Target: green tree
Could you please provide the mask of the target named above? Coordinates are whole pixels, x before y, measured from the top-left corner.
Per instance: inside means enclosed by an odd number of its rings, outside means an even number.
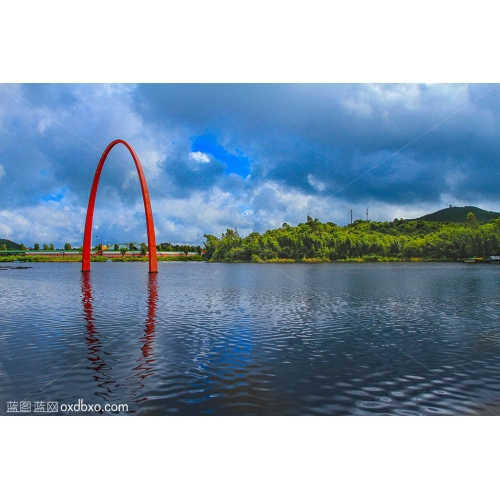
[[[360,257],[370,260],[381,258],[412,258],[458,260],[473,255],[497,255],[500,251],[500,219],[479,225],[472,213],[466,224],[462,223],[396,219],[392,222],[358,221],[343,227],[330,223],[323,223],[309,216],[306,222],[293,227],[284,224],[279,228],[267,231],[262,235],[255,232],[242,239],[236,231],[228,229],[219,239],[212,235],[205,235],[205,259],[213,261],[256,261],[276,258],[292,258],[297,261],[305,257],[335,260]]]
[[[467,215],[465,223],[465,227],[468,227],[473,229],[477,229],[478,227],[478,223],[476,218],[473,212],[469,212]]]
[[[146,244],[147,243],[142,242],[140,245],[140,251],[142,256],[146,256],[147,252],[148,252],[148,248]]]
[[[208,234],[204,234],[204,236],[206,240],[204,243],[205,249],[205,259],[210,261],[211,260],[212,260],[220,244],[220,241],[216,236]]]
[[[133,251],[135,250],[135,246],[133,242],[132,241],[129,245],[129,250]]]
[[[49,245],[45,243],[44,242],[42,249],[43,247],[44,252],[45,251],[49,250]]]
[[[70,243],[65,243],[64,248],[64,250],[68,251],[72,250],[72,247]]]
[[[21,243],[20,246],[20,250],[25,251],[26,249],[25,245],[23,244],[25,243]]]
[[[55,250],[54,245],[51,243],[49,247],[50,250],[53,251]]]
[[[35,243],[34,245],[34,249],[35,251],[39,251],[40,250],[40,246],[39,243]]]
[[[119,246],[120,245],[116,244],[114,246],[114,251],[119,251]]]
[[[126,252],[127,254],[128,249],[126,247],[122,247],[120,250],[120,252],[123,258],[124,257],[125,257]]]
[[[2,251],[6,251],[7,249],[7,248],[6,244],[2,244],[1,246],[0,244],[0,250]]]

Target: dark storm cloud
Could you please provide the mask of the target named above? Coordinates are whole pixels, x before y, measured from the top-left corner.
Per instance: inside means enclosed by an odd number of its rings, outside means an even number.
[[[225,165],[213,159],[206,163],[201,163],[191,158],[185,152],[182,156],[180,155],[174,158],[169,158],[169,161],[161,164],[162,169],[166,171],[162,185],[170,186],[167,192],[176,197],[186,197],[191,193],[199,190],[203,191],[209,189],[218,183],[225,170]]]
[[[24,85],[11,94],[4,89],[1,95],[2,102],[13,101],[16,106],[3,120],[1,132],[0,154],[8,175],[6,177],[15,189],[6,193],[10,204],[15,199],[17,204],[33,203],[62,186],[69,186],[73,194],[83,203],[87,200],[90,187],[97,164],[103,150],[120,133],[117,123],[121,119],[120,112],[114,115],[108,111],[118,104],[122,105],[123,96],[103,95],[97,91],[98,86],[71,85],[52,85]],[[134,168],[129,156],[115,147],[103,173],[100,190],[113,189],[122,184],[127,171]],[[117,163],[110,158],[116,158],[123,168],[114,168],[113,177],[107,173]]]
[[[315,191],[307,177],[311,175],[325,186],[322,195],[331,195],[364,173],[363,178],[339,192],[337,197],[360,200],[377,198],[392,202],[438,201],[444,193],[463,199],[481,192],[486,197],[493,197],[500,186],[500,179],[494,174],[500,161],[499,132],[499,89],[492,86],[442,85],[285,85],[152,85],[140,86],[134,96],[137,109],[146,117],[158,123],[181,123],[194,135],[217,130],[227,146],[241,149],[251,159],[253,176],[277,180],[306,192]]]
[[[80,100],[78,96],[79,90],[79,86],[70,84],[66,85],[42,84],[25,84],[22,88],[22,97],[29,103],[33,103],[39,107],[49,110],[51,113],[58,109],[69,111],[74,107],[78,106]]]

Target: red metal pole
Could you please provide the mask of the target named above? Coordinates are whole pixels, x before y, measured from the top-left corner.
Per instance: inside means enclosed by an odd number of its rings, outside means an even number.
[[[136,166],[141,186],[145,211],[148,242],[149,273],[158,273],[156,245],[153,216],[148,188],[141,164],[135,152],[128,143],[120,139],[118,139],[109,144],[103,153],[97,167],[94,178],[90,194],[85,225],[82,255],[82,272],[90,271],[90,258],[92,227],[95,203],[99,181],[102,169],[108,154],[115,145],[120,144],[125,145],[130,152]]]

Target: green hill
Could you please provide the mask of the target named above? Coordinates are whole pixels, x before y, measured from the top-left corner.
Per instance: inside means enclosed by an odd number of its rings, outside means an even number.
[[[477,207],[471,206],[466,206],[464,207],[452,207],[440,210],[431,214],[428,214],[418,218],[415,220],[446,222],[465,222],[468,213],[472,212],[475,216],[478,222],[488,222],[492,219],[500,218],[500,213],[497,212],[487,211]]]
[[[20,245],[10,240],[0,238],[0,245],[1,247],[4,243],[5,244],[8,250],[18,250],[20,249]]]

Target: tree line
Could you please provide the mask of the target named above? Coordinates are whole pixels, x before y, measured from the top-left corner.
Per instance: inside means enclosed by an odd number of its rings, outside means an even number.
[[[132,242],[126,245],[114,244],[108,247],[101,244],[96,245],[93,249],[95,251],[102,251],[104,248],[109,250],[112,246],[114,251],[119,251],[124,255],[129,251],[140,251],[143,255],[147,255],[148,248],[147,244],[143,242],[137,247],[135,243]],[[195,252],[200,255],[202,250],[200,245],[195,246],[191,245],[182,245],[165,242],[157,245],[157,251],[176,251],[187,255],[190,252]],[[34,243],[33,250],[38,251],[42,250],[47,251],[69,251],[74,250],[82,252],[83,247],[72,247],[71,243],[66,243],[62,249],[56,249],[52,243],[48,244],[44,243],[41,247],[39,243]],[[27,249],[25,245],[21,243],[18,248],[8,248],[6,244],[0,244],[0,251],[17,250],[26,251]]]
[[[396,219],[391,222],[380,222],[357,220],[346,226],[339,226],[331,222],[323,223],[309,216],[305,222],[293,227],[284,222],[281,228],[269,230],[262,234],[254,232],[243,238],[239,234],[237,229],[229,229],[219,237],[205,233],[205,259],[218,262],[307,261],[338,261],[363,260],[367,261],[416,260],[440,260],[453,261],[473,257],[487,257],[500,254],[500,218],[484,223],[478,223],[473,213],[469,213],[463,223]]]

